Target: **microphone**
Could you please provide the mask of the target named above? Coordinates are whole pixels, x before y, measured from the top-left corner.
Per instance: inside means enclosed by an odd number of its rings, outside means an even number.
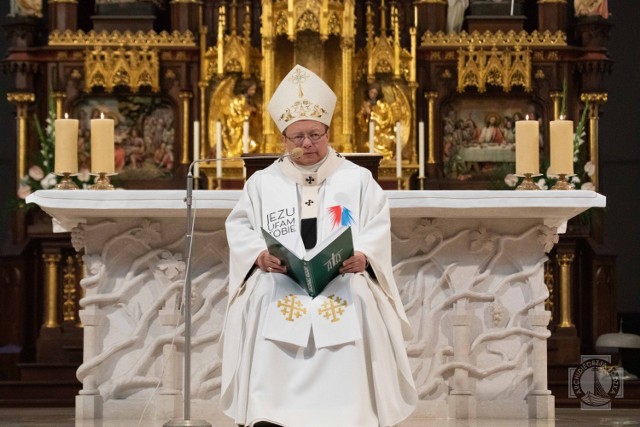
[[[243,160],[243,157],[220,157],[218,158],[207,158],[195,160],[190,164],[188,171],[188,176],[192,176],[192,171],[195,164],[209,162],[229,160]],[[279,161],[285,158],[290,157],[293,159],[298,159],[302,157],[305,151],[300,147],[296,147],[290,152],[279,156],[277,160]]]

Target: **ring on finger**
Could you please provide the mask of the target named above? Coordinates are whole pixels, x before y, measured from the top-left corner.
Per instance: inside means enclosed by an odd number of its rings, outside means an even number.
[[[269,267],[267,268],[268,272],[272,272],[272,267]]]

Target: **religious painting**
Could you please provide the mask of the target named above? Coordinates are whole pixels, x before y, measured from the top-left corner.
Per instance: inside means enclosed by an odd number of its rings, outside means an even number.
[[[541,122],[539,110],[533,102],[524,99],[502,98],[491,99],[466,98],[454,100],[442,107],[443,143],[442,149],[445,177],[462,180],[471,179],[491,179],[494,175],[512,172],[515,168],[515,122],[527,118]],[[542,128],[539,135],[545,135]]]
[[[176,142],[175,127],[175,114],[171,104],[159,97],[143,96],[123,96],[121,97],[86,97],[74,107],[74,117],[79,118],[79,128],[78,151],[79,170],[90,169],[91,164],[90,155],[91,128],[90,119],[103,117],[114,119],[115,169],[119,180],[142,180],[171,177],[175,168],[174,147]]]

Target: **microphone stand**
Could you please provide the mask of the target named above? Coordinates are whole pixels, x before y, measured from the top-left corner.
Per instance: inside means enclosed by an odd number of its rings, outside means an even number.
[[[191,381],[190,383],[191,371],[191,257],[193,218],[192,215],[192,197],[194,178],[192,172],[193,162],[188,171],[187,180],[187,193],[185,198],[187,219],[187,229],[185,237],[186,270],[185,274],[184,295],[183,301],[184,305],[185,338],[184,349],[183,414],[183,419],[176,419],[166,422],[163,427],[213,427],[207,421],[201,420],[191,420],[190,408]]]
[[[184,383],[183,387],[184,407],[184,415],[182,420],[176,419],[169,421],[162,426],[165,427],[213,427],[205,420],[190,420],[190,397],[191,353],[191,254],[193,221],[192,214],[192,197],[194,182],[192,171],[194,164],[202,162],[217,160],[222,158],[216,158],[214,159],[206,159],[194,160],[189,167],[187,177],[187,193],[185,198],[187,219],[187,229],[185,237],[186,270],[185,274],[184,295],[185,333],[184,356]],[[302,156],[303,152],[302,148],[296,147],[290,153],[280,156],[280,159],[287,157],[298,158]]]

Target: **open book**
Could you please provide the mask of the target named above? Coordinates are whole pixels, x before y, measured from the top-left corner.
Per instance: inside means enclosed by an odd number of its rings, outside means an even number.
[[[320,294],[330,281],[338,275],[342,262],[354,255],[351,227],[342,227],[331,234],[324,240],[308,251],[304,257],[300,258],[264,229],[262,231],[269,253],[279,258],[287,269],[287,274],[303,288],[312,298]]]

